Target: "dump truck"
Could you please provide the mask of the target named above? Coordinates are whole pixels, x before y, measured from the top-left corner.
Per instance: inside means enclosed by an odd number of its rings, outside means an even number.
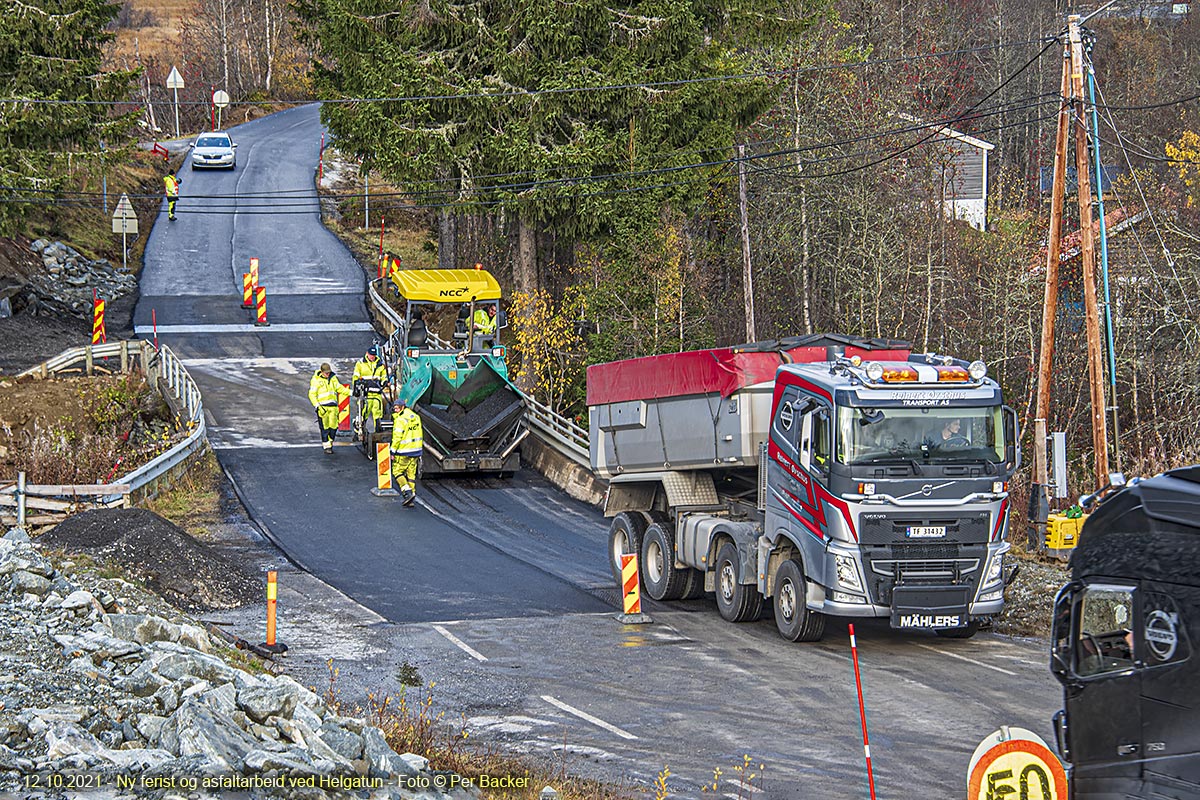
[[[425,456],[420,464],[423,476],[447,473],[486,473],[510,477],[520,466],[519,444],[526,436],[524,397],[509,379],[505,346],[501,341],[503,321],[497,318],[495,330],[483,334],[473,330],[471,322],[478,310],[501,300],[501,289],[495,278],[485,270],[393,269],[389,279],[404,307],[403,325],[389,339],[387,348],[398,398],[403,399],[423,420]],[[373,452],[375,442],[390,440],[390,420],[381,431],[367,436],[367,452]],[[454,329],[444,338],[434,331],[440,325],[448,328],[452,323]]]
[[[1019,463],[1016,413],[1003,405],[1000,387],[986,375],[987,365],[931,353],[915,354],[905,342],[832,335],[812,335],[728,348],[675,353],[590,366],[587,375],[591,467],[609,485],[603,510],[610,519],[609,558],[615,577],[620,575],[620,555],[638,553],[642,592],[659,601],[714,594],[720,615],[733,623],[758,619],[765,601],[771,601],[779,633],[792,641],[821,639],[827,616],[890,617],[892,627],[932,629],[945,636],[967,637],[1003,607],[1005,583],[1015,574],[1006,565],[1009,480]]]
[[[1107,800],[1111,798],[1200,798],[1200,669],[1191,642],[1200,642],[1200,464],[1122,485],[1121,479],[1093,505],[1070,561],[1071,581],[1059,591],[1054,608],[1051,647],[1051,670],[1064,688],[1064,706],[1053,718],[1059,753],[1068,765],[1070,796],[1076,800]]]

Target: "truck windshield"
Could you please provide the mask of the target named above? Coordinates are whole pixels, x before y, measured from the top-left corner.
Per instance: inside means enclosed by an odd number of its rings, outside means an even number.
[[[1005,446],[1001,407],[963,408],[946,407],[930,408],[865,408],[843,407],[838,410],[837,460],[842,464],[853,465],[913,460],[923,463],[964,463],[985,461],[998,464],[1004,460]]]

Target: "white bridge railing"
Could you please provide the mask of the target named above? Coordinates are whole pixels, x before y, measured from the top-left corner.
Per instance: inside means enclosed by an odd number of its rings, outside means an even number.
[[[37,524],[58,521],[52,517],[77,511],[80,497],[94,497],[91,504],[109,506],[127,504],[129,495],[154,496],[163,480],[167,479],[204,446],[206,433],[201,394],[188,372],[168,346],[156,350],[148,341],[122,341],[72,348],[18,375],[44,378],[60,375],[125,372],[136,368],[146,376],[148,382],[160,392],[188,436],[148,463],[105,484],[58,486],[25,485],[22,473],[14,483],[0,481],[0,495],[13,495],[11,504],[0,498],[0,506],[15,506],[18,525],[27,522]],[[26,518],[27,506],[44,513],[33,519]],[[117,359],[115,365],[104,359]]]

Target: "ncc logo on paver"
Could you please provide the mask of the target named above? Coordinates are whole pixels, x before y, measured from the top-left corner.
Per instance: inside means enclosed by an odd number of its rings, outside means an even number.
[[[443,289],[439,291],[439,296],[459,297],[467,293],[469,287],[461,287],[456,289]]]

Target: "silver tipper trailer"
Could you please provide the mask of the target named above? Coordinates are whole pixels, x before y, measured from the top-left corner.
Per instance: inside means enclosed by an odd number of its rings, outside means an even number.
[[[999,612],[1010,573],[1005,567],[1009,479],[1019,462],[1015,413],[1003,407],[998,384],[986,377],[986,365],[933,354],[912,354],[905,342],[816,335],[724,349],[686,352],[591,366],[587,374],[592,469],[609,483],[605,512],[611,519],[609,554],[615,578],[620,575],[620,555],[638,552],[643,591],[655,601],[691,598],[714,591],[721,616],[735,622],[757,619],[769,597],[780,633],[791,640],[819,640],[826,616],[889,617],[894,628],[930,628],[949,636],[972,636],[981,620]]]

